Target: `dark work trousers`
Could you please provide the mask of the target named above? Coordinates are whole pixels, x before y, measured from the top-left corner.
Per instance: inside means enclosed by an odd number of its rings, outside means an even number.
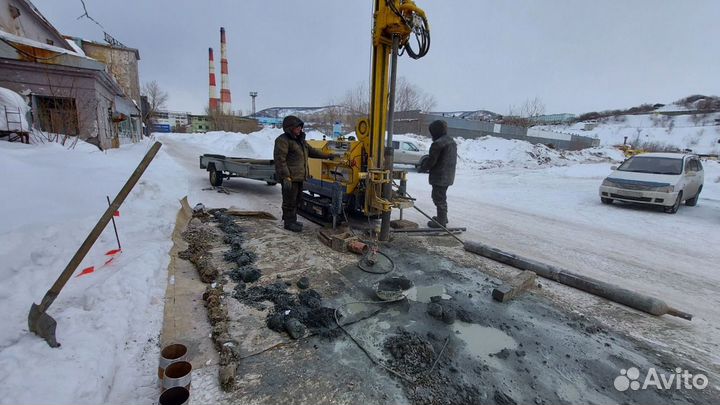
[[[438,218],[447,221],[447,212],[448,208],[447,201],[447,192],[448,186],[442,186],[432,185],[432,191],[431,196],[434,203],[437,209],[437,214]]]
[[[303,190],[303,182],[282,182],[282,212],[283,210],[282,218],[284,222],[288,223],[297,222],[297,209],[300,203]]]

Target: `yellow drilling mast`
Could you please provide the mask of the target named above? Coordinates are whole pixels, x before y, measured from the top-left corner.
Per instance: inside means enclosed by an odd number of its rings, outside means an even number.
[[[410,0],[374,0],[374,20],[372,38],[372,67],[370,89],[369,117],[359,120],[356,126],[357,140],[309,141],[314,146],[343,158],[330,160],[310,159],[310,179],[305,184],[310,194],[306,195],[303,202],[304,210],[323,216],[332,217],[334,225],[346,209],[362,212],[366,216],[382,216],[380,240],[388,240],[391,209],[412,207],[412,201],[393,194],[391,181],[398,180],[404,185],[408,172],[393,170],[392,128],[397,61],[397,57],[402,50],[415,60],[423,57],[429,49],[429,26],[425,13]],[[413,49],[411,42],[413,38],[417,49]]]

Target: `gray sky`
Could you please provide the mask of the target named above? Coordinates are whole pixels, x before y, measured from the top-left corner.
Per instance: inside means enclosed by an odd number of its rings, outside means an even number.
[[[397,73],[436,98],[439,111],[487,109],[505,115],[511,105],[518,106],[528,99],[541,98],[548,113],[576,112],[632,107],[642,103],[669,102],[694,93],[720,95],[719,71],[720,0],[602,0],[415,0],[427,12],[431,28],[430,54],[419,60],[402,57]],[[105,30],[125,45],[139,49],[141,82],[155,80],[170,94],[169,109],[201,113],[208,102],[207,47],[215,48],[218,95],[220,86],[219,26],[226,27],[233,109],[250,110],[249,91],[258,91],[257,110],[274,106],[319,106],[341,99],[346,91],[369,78],[372,0],[240,0],[193,1],[177,0],[85,0],[90,15],[104,26]],[[80,0],[31,0],[62,33],[102,42],[103,30],[88,19],[76,20],[83,12]]]

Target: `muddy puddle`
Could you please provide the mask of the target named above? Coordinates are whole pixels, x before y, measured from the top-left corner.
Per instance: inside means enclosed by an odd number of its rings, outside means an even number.
[[[446,290],[444,286],[438,285],[432,285],[430,286],[415,286],[408,290],[407,297],[409,300],[423,303],[427,303],[431,302],[431,297],[439,297],[442,299],[451,299],[450,295],[446,294]]]
[[[499,359],[518,347],[518,343],[510,336],[506,333],[496,328],[467,323],[458,321],[454,323],[452,328],[455,332],[456,336],[465,344],[465,349],[479,360],[491,362],[496,360],[499,365]]]

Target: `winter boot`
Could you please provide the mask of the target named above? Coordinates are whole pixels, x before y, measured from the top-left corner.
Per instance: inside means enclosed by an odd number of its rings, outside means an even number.
[[[301,232],[303,228],[301,223],[296,222],[292,222],[288,221],[284,223],[284,228],[293,232]]]
[[[433,228],[441,228],[441,227],[438,223],[442,225],[443,227],[447,227],[448,221],[446,212],[442,212],[438,209],[438,215],[431,218],[435,221],[429,221],[428,223],[428,227]]]

